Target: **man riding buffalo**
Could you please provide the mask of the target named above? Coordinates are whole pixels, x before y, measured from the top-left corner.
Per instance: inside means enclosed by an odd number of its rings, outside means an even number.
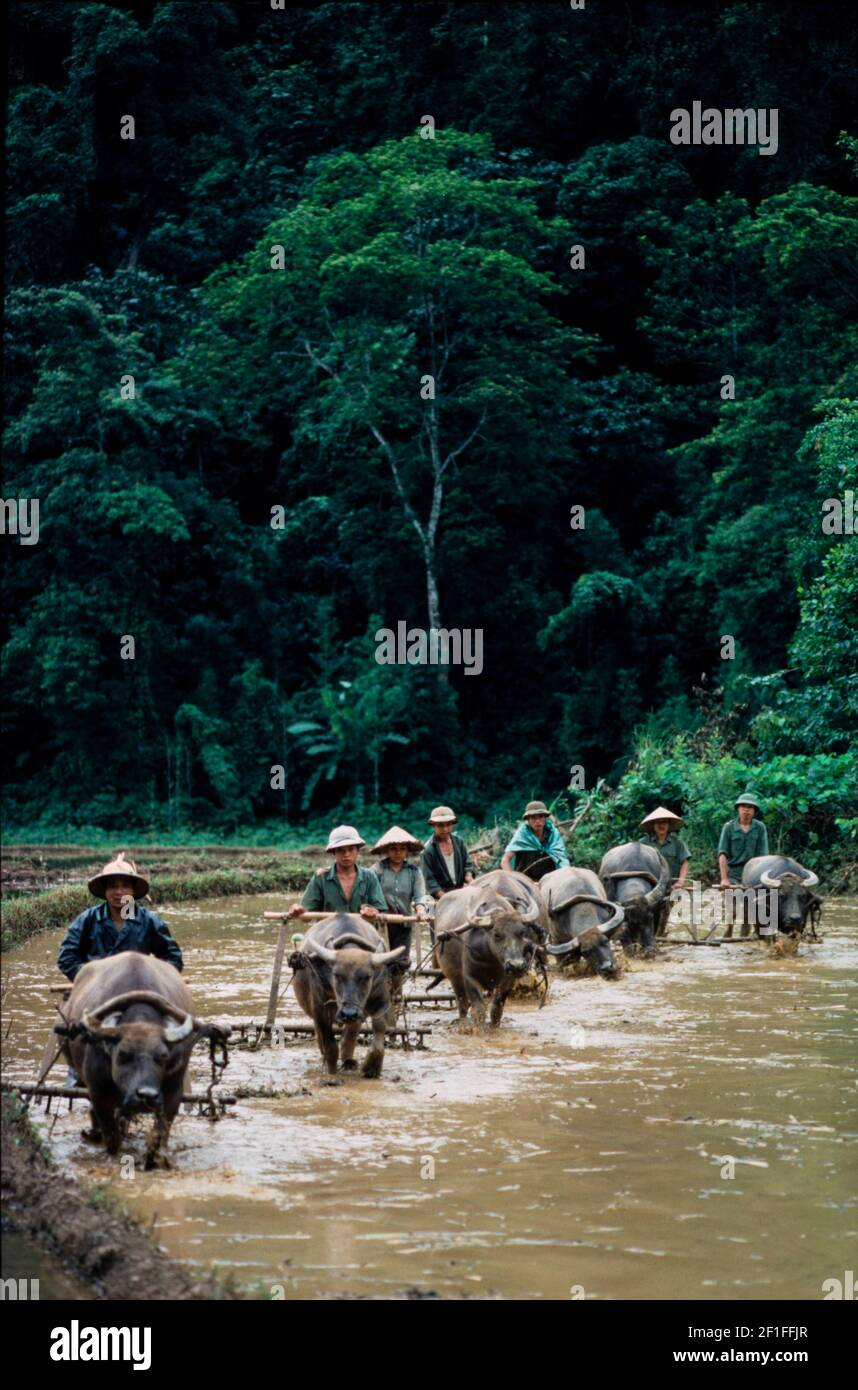
[[[88,883],[89,891],[102,902],[85,910],[76,917],[67,929],[58,953],[58,968],[73,982],[86,964],[128,951],[154,956],[166,961],[181,972],[183,965],[182,953],[163,919],[142,906],[139,901],[149,893],[149,882],[138,872],[135,864],[120,851]],[[68,1086],[77,1086],[79,1077],[72,1065],[65,1080]]]
[[[182,952],[162,919],[141,905],[140,900],[149,893],[149,883],[132,862],[120,851],[88,884],[90,893],[103,901],[83,911],[70,924],[61,943],[58,958],[59,968],[72,982],[84,964],[129,950],[152,955],[167,961],[181,972],[183,964]]]
[[[502,869],[514,869],[537,881],[545,875],[559,868],[569,867],[569,860],[563,839],[550,818],[550,812],[542,801],[530,801],[524,810],[524,824],[518,828],[507,846],[501,862]]]
[[[366,843],[353,826],[341,825],[331,830],[326,850],[334,858],[330,869],[319,869],[307,885],[300,904],[295,905],[288,911],[287,917],[300,917],[307,911],[329,911],[333,913],[358,913],[370,922],[375,922],[379,914],[386,911],[387,907],[378,876],[357,863],[360,848]]]

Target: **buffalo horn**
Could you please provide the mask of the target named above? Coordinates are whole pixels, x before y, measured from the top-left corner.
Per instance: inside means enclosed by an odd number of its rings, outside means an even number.
[[[671,877],[669,867],[664,859],[660,856],[663,867],[660,872],[658,881],[653,889],[644,896],[644,902],[648,908],[654,907],[663,897],[669,886]]]
[[[815,888],[819,882],[818,876],[811,871],[805,871],[806,875],[804,882],[804,886],[809,889]]]
[[[379,967],[393,960],[400,958],[407,948],[404,945],[386,952],[375,953],[370,956],[370,964],[374,966]]]
[[[565,956],[574,951],[580,951],[580,941],[576,938],[572,938],[569,942],[554,944],[546,943],[545,949],[551,956]]]
[[[190,1013],[186,1013],[184,1020],[181,1024],[173,1020],[164,1023],[164,1040],[168,1043],[172,1044],[180,1041],[188,1037],[194,1025],[194,1018]]]
[[[310,955],[315,955],[328,964],[335,964],[337,957],[335,951],[320,944],[311,938],[305,942],[305,954]]]
[[[133,1004],[142,1003],[150,1005],[181,1022],[186,1018],[186,1011],[172,1004],[160,995],[152,991],[137,990],[129,992],[112,998],[90,1011],[88,1015],[96,1029],[99,1023],[109,1014],[116,1013],[120,1014]]]
[[[763,871],[761,875],[761,884],[767,888],[776,889],[780,888],[780,880],[771,878],[767,872]]]
[[[86,1032],[113,1037],[119,1036],[117,1024],[121,1016],[121,1012],[116,1012],[111,1015],[108,1021],[103,1021],[95,1014],[87,1012],[83,1015],[81,1022],[82,1027]]]
[[[594,894],[575,894],[559,902],[549,899],[549,911],[555,914],[559,913],[574,905],[583,902],[587,902],[602,906],[610,906],[609,902],[605,897]]]
[[[466,919],[468,926],[490,927],[493,919],[491,914],[474,914],[469,911]]]
[[[600,926],[603,936],[608,938],[621,926],[624,921],[625,915],[624,908],[618,904],[609,904],[613,909],[613,916]]]

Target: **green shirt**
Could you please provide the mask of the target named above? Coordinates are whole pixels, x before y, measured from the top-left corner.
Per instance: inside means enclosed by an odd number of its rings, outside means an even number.
[[[656,834],[648,832],[640,836],[640,843],[651,845],[661,853],[667,862],[673,878],[678,878],[682,864],[690,858],[688,847],[682,838],[675,832],[670,831],[667,835],[663,844],[659,842]]]
[[[751,858],[769,854],[767,831],[764,822],[754,819],[746,833],[742,830],[737,819],[732,819],[723,825],[718,847],[718,855],[727,855],[729,876],[732,882],[741,882],[742,869]]]
[[[383,913],[388,910],[378,877],[372,870],[358,865],[350,902],[346,900],[336,875],[336,865],[332,864],[329,869],[317,872],[310,881],[302,898],[302,906],[309,911],[359,912],[361,905],[373,906]]]

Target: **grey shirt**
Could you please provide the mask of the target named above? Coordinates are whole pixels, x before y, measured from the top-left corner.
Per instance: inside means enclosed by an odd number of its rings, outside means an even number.
[[[380,885],[386,901],[388,911],[405,915],[412,915],[413,905],[420,904],[428,907],[433,901],[427,892],[423,872],[419,865],[405,862],[399,871],[394,871],[385,857],[372,866],[380,881]]]

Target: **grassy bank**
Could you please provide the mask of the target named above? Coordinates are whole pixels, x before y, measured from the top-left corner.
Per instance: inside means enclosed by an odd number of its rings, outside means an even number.
[[[310,860],[291,859],[274,867],[256,868],[215,868],[198,872],[166,874],[152,883],[150,898],[154,906],[215,897],[278,891],[298,891],[304,888],[315,866]],[[2,906],[2,950],[18,945],[38,932],[67,926],[72,919],[94,901],[85,883],[57,888],[4,902]]]

